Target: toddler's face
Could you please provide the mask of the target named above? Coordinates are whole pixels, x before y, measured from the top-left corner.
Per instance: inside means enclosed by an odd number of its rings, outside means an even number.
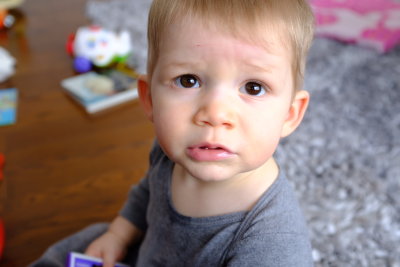
[[[183,167],[187,174],[205,181],[222,180],[245,175],[264,167],[271,158],[284,131],[286,121],[292,103],[293,85],[290,56],[275,32],[266,37],[267,43],[259,44],[234,37],[206,27],[200,23],[184,21],[185,23],[169,25],[163,38],[157,63],[151,78],[151,94],[152,108],[151,115],[159,142],[168,156],[176,163]]]

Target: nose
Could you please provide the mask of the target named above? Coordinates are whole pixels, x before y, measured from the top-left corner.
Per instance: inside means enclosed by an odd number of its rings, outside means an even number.
[[[200,102],[200,104],[195,114],[193,119],[195,124],[199,126],[222,127],[228,129],[232,129],[235,125],[235,116],[234,101],[232,101],[232,98],[225,94],[213,91],[215,92],[211,92],[205,93]]]

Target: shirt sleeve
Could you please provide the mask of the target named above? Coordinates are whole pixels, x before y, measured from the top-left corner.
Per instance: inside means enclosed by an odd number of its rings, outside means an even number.
[[[255,236],[247,236],[245,239],[239,240],[233,245],[227,255],[226,260],[223,266],[236,267],[258,266],[291,267],[312,267],[313,265],[311,250],[311,246],[309,242],[308,236],[294,233],[277,233],[273,234],[263,234]]]
[[[150,194],[149,185],[150,174],[152,169],[160,154],[161,150],[156,140],[150,152],[150,166],[145,177],[136,185],[133,185],[128,195],[127,201],[125,203],[119,214],[135,225],[137,227],[144,232],[146,231],[147,227],[147,222],[146,217]]]
[[[120,215],[129,221],[137,227],[142,231],[146,231],[147,225],[146,219],[147,207],[149,200],[149,194],[148,177],[144,177],[139,184],[132,186],[132,187],[128,195],[128,198],[120,212]]]

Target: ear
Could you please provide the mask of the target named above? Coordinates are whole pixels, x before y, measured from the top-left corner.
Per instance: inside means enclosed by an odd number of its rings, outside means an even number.
[[[285,137],[289,135],[298,127],[302,120],[304,116],[306,109],[307,109],[310,97],[309,93],[306,91],[303,90],[296,92],[291,105],[286,119],[282,130],[281,137]]]
[[[152,103],[150,86],[148,82],[148,78],[147,75],[140,75],[138,79],[138,89],[139,99],[142,107],[146,115],[149,119],[149,120],[153,121],[153,110]]]

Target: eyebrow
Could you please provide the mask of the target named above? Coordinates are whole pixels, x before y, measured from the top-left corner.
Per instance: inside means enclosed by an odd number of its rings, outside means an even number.
[[[271,73],[278,68],[278,63],[272,57],[267,60],[250,60],[243,59],[242,63],[242,67],[244,67],[252,72],[263,73]],[[171,59],[169,62],[167,61],[162,68],[183,70],[188,69],[197,69],[201,67],[203,61],[187,59],[188,60],[181,60]]]
[[[273,64],[267,64],[262,66],[258,64],[250,63],[245,65],[249,67],[250,68],[255,69],[259,72],[265,73],[264,72],[270,73],[274,71],[273,70],[277,68],[278,67]]]
[[[166,64],[166,67],[183,68],[187,68],[187,67],[195,65],[195,63],[181,62],[171,62]]]
[[[170,62],[166,62],[164,66],[161,67],[165,69],[166,70],[170,70],[174,72],[181,72],[181,71],[185,72],[185,71],[189,72],[194,71],[199,69],[199,64],[200,66],[201,62],[189,61],[190,62],[176,61],[172,61]]]
[[[247,69],[248,69],[253,72],[262,73],[270,73],[274,72],[278,67],[279,69],[279,63],[273,60],[264,61],[260,60],[254,60],[248,61],[250,60],[244,60],[242,66]]]

